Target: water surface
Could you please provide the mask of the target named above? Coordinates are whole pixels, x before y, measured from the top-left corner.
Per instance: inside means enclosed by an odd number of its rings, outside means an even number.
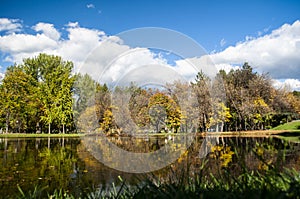
[[[91,150],[81,138],[0,138],[0,196],[12,196],[18,193],[18,185],[25,191],[32,190],[37,186],[51,192],[55,189],[61,188],[67,190],[71,193],[78,196],[83,192],[87,192],[94,187],[111,187],[112,183],[120,184],[120,177],[129,184],[134,185],[141,183],[146,178],[150,176],[157,176],[158,178],[167,179],[177,170],[181,169],[183,165],[190,168],[190,175],[197,173],[205,160],[209,160],[206,164],[207,170],[207,174],[217,172],[219,169],[226,168],[234,172],[239,172],[240,164],[239,159],[242,157],[247,168],[254,170],[267,170],[269,165],[273,165],[282,170],[284,167],[293,168],[300,171],[300,144],[295,142],[287,142],[277,138],[265,137],[221,137],[208,139],[197,136],[192,138],[194,142],[188,147],[188,152],[184,153],[173,163],[165,168],[152,173],[142,174],[135,174],[118,171],[110,168],[101,163],[91,154]],[[123,149],[128,151],[140,153],[148,153],[158,150],[167,145],[176,150],[179,146],[175,139],[184,139],[179,136],[152,136],[139,138],[129,137],[108,138],[110,142]],[[105,156],[111,154],[108,148],[98,146],[98,150]],[[101,137],[97,136],[95,139],[95,143],[101,144]],[[149,161],[144,164],[154,164]],[[130,159],[126,164],[130,164]],[[262,157],[265,161],[261,160]]]

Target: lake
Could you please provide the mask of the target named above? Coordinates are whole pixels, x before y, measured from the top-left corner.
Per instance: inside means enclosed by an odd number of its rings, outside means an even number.
[[[270,167],[275,167],[281,170],[286,167],[300,171],[300,145],[299,141],[290,142],[274,137],[208,137],[184,135],[173,136],[169,135],[161,136],[117,137],[85,136],[81,138],[0,138],[0,196],[13,196],[19,192],[18,185],[25,192],[37,186],[50,192],[61,188],[68,191],[77,197],[83,192],[87,192],[100,187],[108,190],[113,183],[117,186],[121,184],[122,180],[133,186],[140,184],[146,179],[158,179],[162,181],[167,180],[183,168],[189,168],[189,176],[193,176],[204,165],[206,174],[216,173],[221,169],[227,169],[238,175],[242,167],[252,170],[266,170]],[[141,158],[137,161],[124,155],[129,151],[133,158],[138,153],[142,158],[146,154],[153,154],[149,160]],[[112,146],[122,149],[122,153],[113,150]],[[245,165],[241,166],[241,157]],[[157,151],[162,151],[160,155],[156,154]]]

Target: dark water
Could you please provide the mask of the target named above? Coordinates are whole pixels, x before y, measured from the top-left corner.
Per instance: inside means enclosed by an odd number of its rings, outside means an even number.
[[[284,167],[293,168],[300,171],[300,144],[295,142],[287,142],[277,138],[255,137],[248,138],[228,137],[209,138],[195,137],[188,138],[177,136],[158,136],[156,137],[149,137],[135,138],[131,137],[109,138],[111,143],[127,151],[138,153],[145,153],[154,152],[165,147],[168,150],[178,151],[184,144],[177,141],[187,139],[184,143],[188,143],[188,152],[183,153],[175,162],[165,168],[152,173],[140,174],[128,173],[109,168],[96,159],[91,150],[97,149],[100,155],[107,158],[111,157],[111,161],[114,162],[113,158],[120,157],[113,154],[109,147],[102,144],[102,137],[89,137],[95,145],[81,138],[0,138],[0,198],[4,196],[12,196],[19,192],[18,185],[24,191],[33,190],[35,186],[45,189],[50,192],[56,189],[64,189],[75,195],[79,195],[83,192],[87,192],[94,187],[111,187],[112,183],[120,184],[120,177],[128,183],[133,185],[141,183],[144,179],[150,176],[157,176],[162,179],[169,178],[172,173],[184,165],[189,167],[192,174],[196,173],[205,160],[208,173],[213,173],[223,168],[227,168],[237,173],[240,166],[241,157],[246,167],[253,170],[267,170],[269,165],[283,169]],[[133,160],[123,160],[124,164],[132,164],[132,168],[136,166]],[[150,165],[154,165],[156,162],[144,162],[145,166]],[[188,140],[192,140],[191,144]]]

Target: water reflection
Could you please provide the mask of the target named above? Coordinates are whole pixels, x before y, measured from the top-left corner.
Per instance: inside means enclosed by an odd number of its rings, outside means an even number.
[[[285,167],[294,168],[300,171],[300,144],[291,142],[289,143],[276,138],[267,138],[261,137],[257,138],[227,137],[223,137],[208,139],[203,139],[201,136],[193,137],[193,141],[186,152],[181,151],[181,143],[185,143],[189,138],[177,136],[152,136],[139,138],[127,137],[109,138],[110,143],[132,153],[154,154],[161,149],[167,150],[178,151],[182,154],[176,161],[165,168],[154,172],[151,174],[134,174],[117,171],[106,166],[97,160],[91,153],[91,147],[98,147],[97,150],[103,156],[108,157],[113,164],[115,158],[121,158],[121,154],[113,154],[110,148],[109,144],[103,142],[103,137],[88,137],[89,141],[95,143],[95,145],[89,145],[79,138],[38,138],[28,139],[22,138],[16,139],[4,138],[0,138],[0,195],[11,196],[18,192],[17,184],[24,190],[33,190],[35,185],[45,188],[50,192],[58,188],[62,188],[78,196],[83,192],[89,191],[89,187],[110,186],[113,182],[118,185],[120,175],[127,183],[134,185],[141,182],[146,177],[153,176],[157,176],[163,179],[169,179],[174,172],[181,170],[188,166],[191,176],[199,171],[203,166],[203,162],[207,161],[204,171],[209,175],[209,173],[217,173],[220,169],[225,168],[232,171],[237,174],[244,167],[251,170],[267,170],[271,167],[275,167],[282,170]],[[123,160],[124,165],[134,168],[136,164],[153,165],[160,161],[166,161],[161,157],[157,156],[150,162]]]

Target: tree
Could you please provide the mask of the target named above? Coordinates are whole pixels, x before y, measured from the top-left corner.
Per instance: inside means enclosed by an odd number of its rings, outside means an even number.
[[[222,102],[215,104],[216,108],[215,106],[213,117],[210,118],[210,126],[216,126],[216,131],[219,132],[219,128],[221,132],[224,130],[225,123],[231,121],[229,120],[233,117],[232,116],[230,112],[230,109]],[[219,126],[220,124],[220,127]]]
[[[166,87],[168,91],[168,95],[172,97],[176,103],[180,108],[181,116],[180,127],[180,131],[183,132],[196,132],[199,121],[198,122],[199,114],[199,105],[197,99],[196,93],[194,91],[193,87],[190,83],[184,82],[176,81],[171,84],[167,84]]]
[[[143,127],[149,124],[148,104],[149,102],[150,94],[151,93],[146,90],[139,87],[137,87],[133,85],[131,85],[130,90],[131,95],[129,103],[130,116],[137,126],[142,127]]]
[[[73,66],[72,62],[63,61],[61,57],[52,55],[41,54],[34,58],[23,59],[25,60],[23,66],[26,73],[31,76],[35,80],[31,83],[39,88],[39,99],[41,103],[42,114],[40,117],[41,121],[45,122],[48,126],[48,133],[51,133],[51,125],[55,122],[62,126],[64,133],[64,128],[67,123],[67,121],[71,122],[72,104],[72,90],[74,79],[71,73]]]
[[[0,89],[1,96],[0,109],[1,114],[0,115],[4,115],[5,119],[6,133],[8,133],[10,127],[11,127],[20,133],[22,130],[26,130],[29,126],[29,121],[33,114],[33,108],[35,105],[33,95],[34,91],[35,93],[35,88],[31,86],[28,82],[30,83],[31,77],[22,71],[22,69],[18,66],[12,66],[7,69],[6,74]]]
[[[179,130],[182,115],[181,114],[180,108],[172,98],[161,92],[158,92],[151,96],[149,100],[149,102],[148,106],[151,124],[155,127],[156,132],[159,132],[161,129],[166,128],[173,131],[177,132],[178,128]]]
[[[75,80],[73,88],[75,100],[74,105],[75,113],[74,111],[75,118],[79,117],[82,112],[88,107],[92,106],[95,104],[96,96],[95,97],[96,93],[97,82],[92,79],[88,74],[81,75],[80,73],[75,75]]]
[[[197,97],[198,102],[199,120],[199,126],[198,128],[200,132],[204,132],[208,130],[207,129],[209,124],[209,119],[212,113],[212,104],[210,92],[210,87],[211,83],[209,78],[210,77],[206,76],[202,71],[197,74],[195,81],[196,82],[192,84]]]

